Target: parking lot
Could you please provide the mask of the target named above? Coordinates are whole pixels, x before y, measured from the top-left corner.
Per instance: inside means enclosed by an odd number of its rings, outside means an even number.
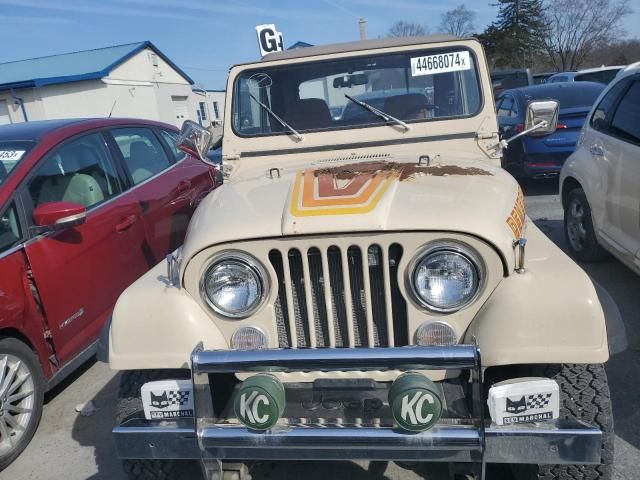
[[[123,479],[110,433],[117,392],[118,376],[104,364],[94,362],[87,365],[66,382],[47,395],[42,422],[32,442],[18,460],[0,474],[0,479],[43,479],[64,478],[69,480],[82,479]],[[617,302],[626,325],[629,344],[628,350],[610,360],[607,366],[614,408],[616,438],[615,479],[637,479],[637,464],[640,457],[640,391],[637,387],[640,380],[640,278],[615,260],[609,259],[600,264],[582,265],[591,276],[608,290]],[[348,463],[335,462],[330,465],[296,464],[260,464],[252,471],[254,478],[300,478],[302,470],[307,480],[331,477],[380,479],[385,478],[438,478],[437,472],[425,473],[406,470],[394,465]],[[566,248],[562,227],[562,209],[557,193],[557,183],[537,182],[524,185],[528,214],[551,239],[562,248]],[[81,416],[74,410],[77,405],[91,400],[98,410],[91,416]],[[563,285],[567,295],[571,295],[572,285]]]

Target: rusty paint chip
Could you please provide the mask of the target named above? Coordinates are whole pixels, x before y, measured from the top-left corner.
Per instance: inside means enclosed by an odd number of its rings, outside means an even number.
[[[359,175],[385,172],[389,172],[396,175],[400,181],[413,179],[417,175],[440,176],[472,176],[493,175],[491,172],[477,167],[466,167],[458,165],[435,165],[431,166],[407,163],[380,161],[369,161],[343,165],[315,170],[315,176],[329,174],[340,180],[349,180]]]

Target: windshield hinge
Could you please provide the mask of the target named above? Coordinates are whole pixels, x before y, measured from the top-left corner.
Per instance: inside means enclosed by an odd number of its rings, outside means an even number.
[[[238,154],[230,154],[228,155],[222,155],[223,162],[225,160],[238,160],[240,159],[240,155]]]

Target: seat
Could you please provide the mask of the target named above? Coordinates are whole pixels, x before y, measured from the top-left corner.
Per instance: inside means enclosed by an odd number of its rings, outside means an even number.
[[[332,118],[327,104],[324,100],[316,98],[310,98],[296,101],[288,108],[285,119],[292,127],[298,130],[320,129],[329,128],[332,123]]]
[[[83,145],[77,145],[60,153],[61,160],[60,165],[62,173],[46,179],[41,186],[37,204],[55,201],[66,201],[80,204],[87,208],[104,200],[104,193],[97,180],[89,174],[83,172],[84,170],[99,164],[97,156],[91,148]]]
[[[143,141],[138,140],[131,143],[130,146],[129,167],[134,184],[138,184],[150,177],[163,168],[158,168],[156,156],[155,152],[152,147]]]
[[[393,96],[386,99],[384,104],[383,111],[388,114],[402,120],[410,120],[422,118],[425,118],[426,113],[421,113],[434,106],[428,105],[426,96],[419,93],[411,93],[407,94]]]

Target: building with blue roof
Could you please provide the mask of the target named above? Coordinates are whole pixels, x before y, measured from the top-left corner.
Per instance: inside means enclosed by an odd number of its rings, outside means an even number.
[[[108,116],[146,118],[172,123],[179,126],[187,119],[197,120],[198,103],[192,91],[193,80],[150,41],[139,42],[23,60],[0,63],[0,124],[59,118],[104,117]]]

